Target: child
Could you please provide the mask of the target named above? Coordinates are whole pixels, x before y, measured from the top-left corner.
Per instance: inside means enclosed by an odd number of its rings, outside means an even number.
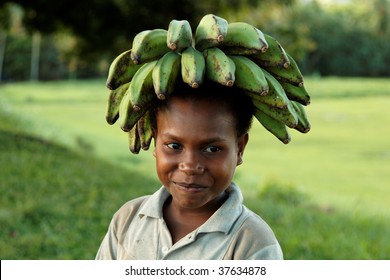
[[[243,197],[239,188],[232,180],[236,167],[243,163],[243,156],[248,139],[248,131],[251,125],[253,110],[252,101],[236,88],[219,86],[214,83],[207,83],[195,90],[185,85],[177,86],[173,94],[165,100],[158,103],[154,111],[153,132],[155,143],[153,154],[156,161],[156,168],[162,187],[152,195],[141,197],[127,202],[114,216],[95,259],[153,259],[157,260],[180,259],[222,259],[226,260],[251,259],[283,259],[281,248],[271,229],[264,220],[243,205]]]

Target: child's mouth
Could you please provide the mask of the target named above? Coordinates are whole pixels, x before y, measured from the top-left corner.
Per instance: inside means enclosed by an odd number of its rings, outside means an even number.
[[[181,189],[185,190],[186,191],[191,191],[195,192],[203,190],[207,188],[203,186],[195,183],[189,183],[177,182],[171,181]]]

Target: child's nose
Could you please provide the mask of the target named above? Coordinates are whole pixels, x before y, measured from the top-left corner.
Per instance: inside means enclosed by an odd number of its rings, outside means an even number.
[[[185,152],[179,165],[179,169],[188,175],[198,175],[203,173],[205,169],[204,164],[201,162],[200,157],[196,152],[188,151],[186,152]]]

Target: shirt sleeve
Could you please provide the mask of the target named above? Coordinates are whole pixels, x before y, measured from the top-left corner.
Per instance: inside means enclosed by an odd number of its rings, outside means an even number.
[[[118,241],[113,221],[110,224],[108,231],[103,239],[96,256],[95,259],[98,260],[113,260],[117,259],[117,253]]]
[[[273,244],[275,245],[270,245],[261,249],[257,251],[253,254],[249,256],[246,257],[247,260],[283,260],[283,254],[280,246],[278,245],[280,244]]]
[[[120,208],[114,215],[111,221],[107,232],[98,250],[95,260],[113,260],[126,258],[127,259],[131,258],[131,254],[129,253],[127,249],[123,248],[122,244],[126,234],[129,234],[127,229],[137,213],[142,204],[146,201],[147,196],[145,196],[129,201]]]

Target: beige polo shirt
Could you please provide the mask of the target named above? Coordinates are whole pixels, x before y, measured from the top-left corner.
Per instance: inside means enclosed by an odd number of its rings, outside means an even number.
[[[123,205],[114,215],[107,232],[96,255],[96,259],[171,260],[189,259],[196,260],[211,260],[226,259],[230,260],[261,259],[283,259],[282,251],[272,230],[263,219],[243,205],[243,197],[238,186],[233,183],[227,189],[229,197],[219,209],[202,225],[174,244],[172,244],[171,236],[163,217],[163,204],[170,195],[164,186],[153,194],[132,200]]]

